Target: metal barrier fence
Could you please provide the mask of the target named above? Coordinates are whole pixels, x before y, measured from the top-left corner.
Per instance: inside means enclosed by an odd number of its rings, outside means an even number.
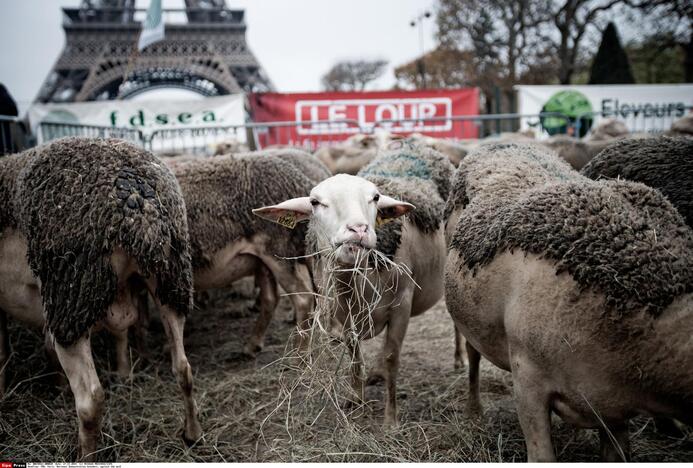
[[[419,129],[438,128],[453,135],[452,139],[464,139],[465,135],[473,134],[480,138],[496,135],[506,132],[519,131],[522,119],[526,120],[527,126],[535,132],[536,136],[548,135],[542,127],[542,121],[548,117],[564,123],[567,128],[571,125],[571,118],[558,112],[548,112],[540,114],[517,114],[513,113],[472,115],[445,117],[431,117],[424,119],[384,119],[377,122],[368,128],[371,132],[381,129],[394,133],[406,133],[420,131]]]
[[[546,113],[541,115],[501,114],[428,118],[424,119],[393,119],[364,124],[352,119],[328,121],[292,121],[259,123],[253,122],[242,125],[218,127],[199,127],[160,129],[144,136],[144,147],[156,153],[210,154],[214,145],[225,142],[247,142],[252,149],[259,149],[278,143],[299,147],[312,151],[321,146],[329,145],[343,141],[344,135],[363,134],[372,134],[381,130],[396,134],[401,133],[421,132],[429,128],[445,128],[448,135],[453,135],[452,139],[462,139],[467,135],[487,136],[507,131],[514,131],[518,129],[522,118],[529,119],[531,127],[535,129],[535,133],[541,133],[541,118],[549,116],[563,121],[567,127],[570,123],[569,117],[556,113]]]
[[[447,138],[458,140],[474,134],[479,138],[521,129],[532,129],[539,139],[550,134],[565,133],[576,136],[587,136],[598,117],[612,117],[602,112],[590,112],[572,118],[560,113],[552,112],[537,114],[494,114],[427,118],[423,119],[385,119],[370,124],[352,120],[299,122],[295,121],[258,123],[252,122],[240,125],[218,127],[184,127],[154,130],[150,133],[138,129],[55,122],[41,122],[36,135],[39,143],[66,136],[77,136],[125,139],[160,154],[212,154],[215,146],[221,143],[247,143],[251,149],[260,149],[279,142],[311,150],[343,140],[345,134],[374,134],[381,130],[396,134],[400,133],[422,132],[429,128],[445,128]],[[657,133],[667,130],[673,121],[693,108],[689,106],[659,115],[655,112],[618,116],[632,131]],[[1,153],[15,152],[27,146],[26,134],[18,131],[24,126],[17,118],[0,116]]]
[[[156,130],[148,135],[144,135],[144,139],[143,143],[144,147],[153,152],[159,154],[175,154],[179,153],[192,154],[200,154],[205,155],[211,153],[214,145],[227,141],[244,141],[247,139],[245,126],[230,126],[228,127],[204,127],[184,128],[162,129]]]
[[[616,111],[604,112],[591,112],[579,114],[574,120],[573,131],[572,135],[579,136],[582,134],[589,134],[582,126],[587,125],[589,130],[594,127],[595,117],[606,118],[614,118],[621,121],[629,128],[631,132],[656,133],[661,133],[668,130],[674,121],[693,111],[693,106],[684,106],[676,108],[650,108],[647,113],[643,109],[635,110],[624,115]]]
[[[292,121],[259,123],[251,122],[241,125],[217,127],[187,127],[155,130],[150,135],[144,135],[145,147],[156,153],[211,154],[215,145],[226,142],[247,142],[251,148],[265,148],[268,142],[282,141],[289,145],[300,147],[311,151],[324,144],[331,144],[340,140],[333,130],[339,128],[342,134],[345,129],[349,133],[360,133],[362,129],[356,120],[339,120],[333,121],[299,122]],[[308,144],[304,141],[300,141],[294,138],[296,129],[308,125],[319,130],[316,136],[319,144]]]
[[[11,154],[22,150],[30,146],[27,137],[27,133],[24,128],[24,124],[18,118],[9,116],[0,116],[0,155]]]

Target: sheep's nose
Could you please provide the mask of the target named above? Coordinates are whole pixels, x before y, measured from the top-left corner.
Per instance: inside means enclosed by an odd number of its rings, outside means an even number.
[[[356,224],[348,224],[347,227],[348,230],[355,233],[359,235],[360,239],[366,236],[369,228],[368,224],[360,223]]]

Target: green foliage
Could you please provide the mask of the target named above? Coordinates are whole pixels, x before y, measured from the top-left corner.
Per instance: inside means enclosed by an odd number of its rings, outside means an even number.
[[[592,65],[590,76],[589,84],[631,84],[635,82],[627,55],[624,49],[622,48],[616,27],[613,23],[609,23],[603,33],[602,40]]]
[[[633,74],[637,83],[685,83],[683,65],[685,57],[683,48],[675,44],[671,38],[666,36],[653,36],[646,38],[642,43],[631,43],[626,48],[631,61]]]

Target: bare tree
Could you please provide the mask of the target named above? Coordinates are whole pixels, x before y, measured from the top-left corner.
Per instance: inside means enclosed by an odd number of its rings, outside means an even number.
[[[589,30],[594,27],[600,16],[617,5],[625,3],[625,0],[561,0],[550,2],[551,6],[548,13],[557,31],[556,51],[559,59],[558,77],[561,84],[569,84],[576,70],[576,65],[580,56],[582,42]]]
[[[546,7],[538,0],[521,0],[510,2],[502,0],[440,0],[437,18],[439,42],[445,47],[453,47],[475,51],[477,58],[477,68],[482,72],[487,72],[503,81],[516,82],[520,74],[533,65],[546,48],[535,31],[546,18]]]
[[[395,68],[394,73],[399,85],[406,87],[417,88],[421,83],[421,68],[419,64],[422,59],[425,63],[425,81],[429,87],[436,88],[477,86],[476,72],[473,68],[474,56],[473,51],[464,51],[453,48],[438,47],[422,56]]]
[[[322,84],[325,90],[330,91],[364,91],[367,85],[381,76],[384,72],[388,62],[384,60],[357,60],[355,61],[342,61],[335,64],[322,78]]]
[[[489,76],[495,76],[506,82],[513,83],[518,81],[521,75],[538,65],[542,70],[546,70],[550,62],[556,62],[555,75],[562,84],[570,83],[579,63],[585,62],[592,51],[584,47],[587,34],[599,32],[598,21],[616,5],[624,4],[629,0],[520,0],[511,2],[500,0],[439,0],[438,25],[440,43],[447,45],[452,42],[474,51],[478,56],[478,70]],[[551,81],[548,75],[545,81]]]
[[[546,80],[546,68],[552,69],[553,58],[549,52],[552,44],[544,40],[538,31],[548,20],[548,6],[545,2],[537,0],[519,0],[511,2],[502,0],[439,0],[437,15],[438,37],[441,50],[462,50],[470,62],[465,63],[458,66],[467,76],[465,81],[472,85],[480,87],[485,97],[487,112],[492,111],[491,102],[495,100],[497,110],[503,106],[496,98],[496,89],[502,91],[507,107],[512,109],[513,93],[513,85],[519,82],[532,82],[535,76],[542,80]],[[534,73],[540,68],[541,74]]]
[[[675,47],[680,47],[684,52],[683,71],[685,82],[693,82],[693,2],[689,0],[628,0],[628,4],[638,9],[644,13],[644,17],[654,30],[650,37],[656,40],[662,48]]]

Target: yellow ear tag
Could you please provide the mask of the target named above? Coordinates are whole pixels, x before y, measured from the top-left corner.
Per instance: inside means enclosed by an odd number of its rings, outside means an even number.
[[[379,214],[376,218],[376,226],[379,227],[380,227],[392,221],[392,218],[382,218]]]
[[[296,215],[292,212],[289,212],[284,215],[278,218],[276,222],[281,225],[285,227],[293,230],[297,223],[296,219]]]

